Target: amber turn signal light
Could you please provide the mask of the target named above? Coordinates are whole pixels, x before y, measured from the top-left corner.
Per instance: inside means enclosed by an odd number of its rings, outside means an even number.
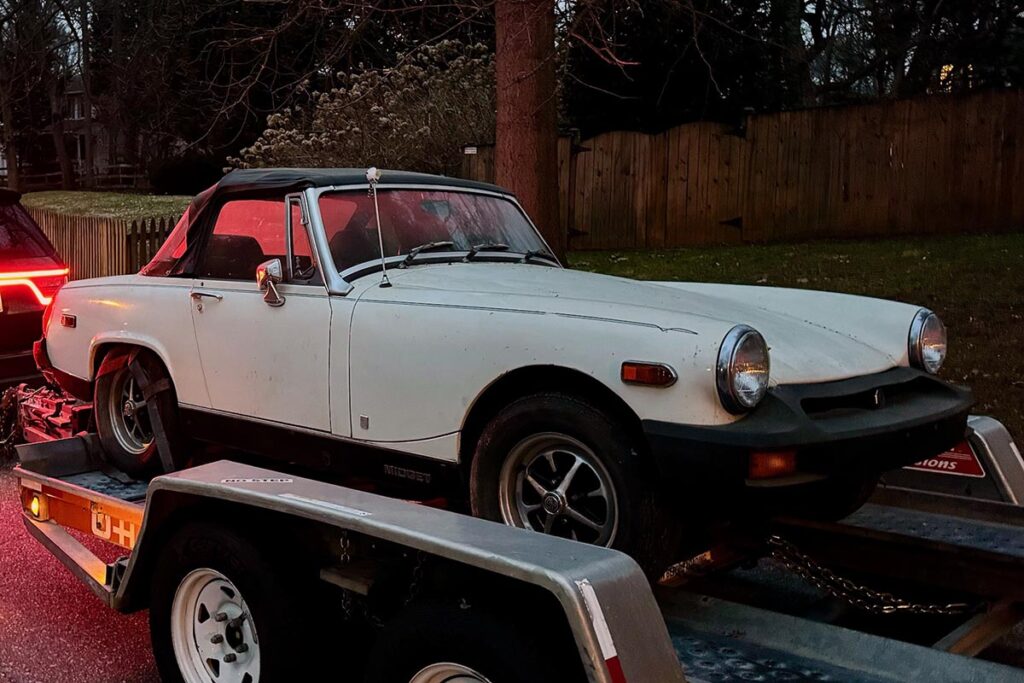
[[[635,384],[662,387],[666,387],[674,384],[677,378],[675,371],[667,365],[659,363],[649,363],[633,361],[627,361],[621,365],[621,381],[628,384]]]
[[[755,451],[750,454],[749,463],[749,479],[771,479],[794,474],[796,470],[796,453],[792,451],[769,451],[761,452]]]

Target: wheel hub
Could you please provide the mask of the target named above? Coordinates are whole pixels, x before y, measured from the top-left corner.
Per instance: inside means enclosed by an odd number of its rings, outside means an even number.
[[[126,401],[123,406],[122,412],[124,416],[129,418],[134,417],[136,410],[134,402],[130,401]]]
[[[185,576],[176,592],[172,608],[172,642],[177,662],[185,683],[206,683],[211,680],[221,683],[254,683],[259,680],[260,660],[259,641],[247,605],[235,585],[221,573],[211,569],[197,569]]]
[[[543,496],[542,503],[542,507],[545,512],[550,515],[560,515],[567,508],[567,502],[564,496],[556,492],[549,491]]]

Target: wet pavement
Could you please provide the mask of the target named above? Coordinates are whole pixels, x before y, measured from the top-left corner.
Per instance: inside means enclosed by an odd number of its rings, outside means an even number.
[[[148,683],[159,680],[150,651],[147,613],[122,615],[108,608],[84,585],[78,582],[65,567],[27,533],[20,518],[16,481],[8,468],[0,471],[0,682]]]

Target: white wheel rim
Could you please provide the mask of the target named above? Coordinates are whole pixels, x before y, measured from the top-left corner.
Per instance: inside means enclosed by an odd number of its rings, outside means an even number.
[[[460,664],[448,662],[430,664],[413,676],[409,683],[490,683],[489,679],[469,667]]]
[[[258,639],[249,609],[237,588],[226,576],[212,569],[202,568],[192,571],[184,577],[176,590],[171,609],[171,634],[174,653],[184,683],[258,683],[260,670],[260,653]]]

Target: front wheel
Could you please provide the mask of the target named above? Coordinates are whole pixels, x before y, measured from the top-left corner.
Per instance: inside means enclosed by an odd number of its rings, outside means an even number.
[[[629,437],[628,430],[602,410],[579,398],[557,393],[545,393],[521,398],[504,409],[485,427],[478,443],[470,474],[470,500],[474,516],[591,544],[615,548],[631,554],[652,577],[678,559],[684,527],[678,516],[671,514],[659,497],[650,478],[640,471],[638,448]]]

